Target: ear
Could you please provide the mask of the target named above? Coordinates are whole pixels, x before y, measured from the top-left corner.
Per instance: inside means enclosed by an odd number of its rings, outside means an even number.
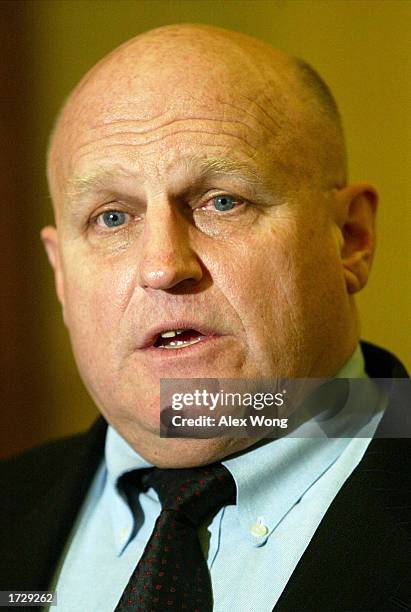
[[[378,198],[376,190],[370,185],[366,183],[358,183],[340,189],[336,195],[336,215],[335,219],[341,233],[341,257],[346,285],[348,293],[353,294],[359,291],[366,285],[370,271],[375,248],[375,220]]]
[[[62,306],[63,312],[63,318],[65,322],[65,314],[64,281],[63,272],[58,244],[58,233],[56,227],[48,226],[41,230],[41,238],[47,254],[50,263],[54,271],[55,285],[57,296]]]

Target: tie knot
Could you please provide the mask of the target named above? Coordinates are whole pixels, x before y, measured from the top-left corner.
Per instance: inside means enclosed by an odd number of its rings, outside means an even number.
[[[155,468],[143,476],[142,483],[145,488],[153,487],[157,493],[162,505],[162,510],[171,510],[182,514],[186,520],[197,526],[210,514],[216,512],[224,505],[235,503],[235,497],[236,489],[233,477],[223,465],[217,463],[202,467],[187,469],[161,469]]]

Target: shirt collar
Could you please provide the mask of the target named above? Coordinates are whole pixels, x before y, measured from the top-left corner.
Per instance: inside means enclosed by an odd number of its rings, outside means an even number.
[[[152,467],[153,466],[137,453],[120,435],[114,428],[109,425],[107,431],[105,443],[105,464],[107,475],[103,496],[104,501],[107,505],[112,528],[114,545],[117,556],[121,555],[134,535],[137,528],[137,519],[124,492],[118,488],[117,484],[120,477],[130,471]]]
[[[111,425],[108,426],[105,444],[105,461],[107,470],[108,480],[115,486],[119,478],[124,474],[132,470],[142,469],[154,466],[137,453]]]
[[[264,543],[279,523],[304,494],[329,468],[338,458],[350,442],[351,437],[344,437],[344,426],[349,427],[348,431],[352,431],[352,422],[346,415],[354,412],[360,426],[369,420],[374,412],[377,402],[357,402],[351,394],[348,402],[334,426],[339,428],[339,437],[297,437],[293,431],[293,436],[269,441],[245,451],[234,457],[228,458],[222,462],[233,475],[237,488],[237,507],[240,519],[247,537],[253,545],[260,546]],[[366,378],[364,358],[359,344],[351,357],[336,375],[336,378]]]
[[[237,486],[237,508],[240,520],[248,537],[253,545],[262,545],[282,519],[321,475],[326,472],[347,446],[351,438],[345,437],[329,438],[325,437],[296,437],[273,440],[245,451],[237,456],[228,458],[222,462],[232,474]],[[153,466],[142,457],[119,435],[115,429],[109,426],[107,432],[105,447],[105,459],[109,500],[109,508],[118,555],[125,548],[134,530],[134,519],[125,497],[117,488],[118,479],[128,471],[142,469]],[[351,357],[337,374],[336,378],[366,378],[363,356],[359,344]],[[128,524],[127,537],[118,538],[120,524]],[[361,406],[367,406],[369,402],[361,402]]]

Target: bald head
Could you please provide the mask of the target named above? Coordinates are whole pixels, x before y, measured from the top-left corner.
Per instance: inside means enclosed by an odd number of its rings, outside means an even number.
[[[137,36],[113,51],[89,71],[71,94],[58,118],[50,143],[48,173],[53,202],[58,203],[68,174],[73,150],[79,139],[85,140],[98,122],[123,122],[125,126],[136,118],[141,124],[140,134],[151,129],[152,122],[167,124],[185,118],[206,117],[211,106],[218,111],[218,122],[241,121],[254,131],[261,130],[263,146],[276,149],[286,164],[290,165],[297,174],[311,173],[328,186],[342,186],[346,179],[345,146],[338,110],[329,89],[316,72],[307,63],[292,58],[261,41],[242,34],[211,26],[181,24],[162,27]]]

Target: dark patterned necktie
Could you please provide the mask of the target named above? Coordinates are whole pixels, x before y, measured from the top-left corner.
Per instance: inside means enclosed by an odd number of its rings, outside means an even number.
[[[235,503],[235,483],[229,471],[219,463],[203,467],[190,469],[152,469],[142,478],[141,482],[145,490],[152,487],[156,490],[162,505],[162,509],[140,561],[132,574],[115,610],[125,612],[158,612],[187,610],[189,612],[211,612],[213,608],[211,582],[206,561],[202,552],[198,536],[198,528],[208,516],[214,514],[224,505]],[[139,472],[133,472],[132,477],[138,477]]]

